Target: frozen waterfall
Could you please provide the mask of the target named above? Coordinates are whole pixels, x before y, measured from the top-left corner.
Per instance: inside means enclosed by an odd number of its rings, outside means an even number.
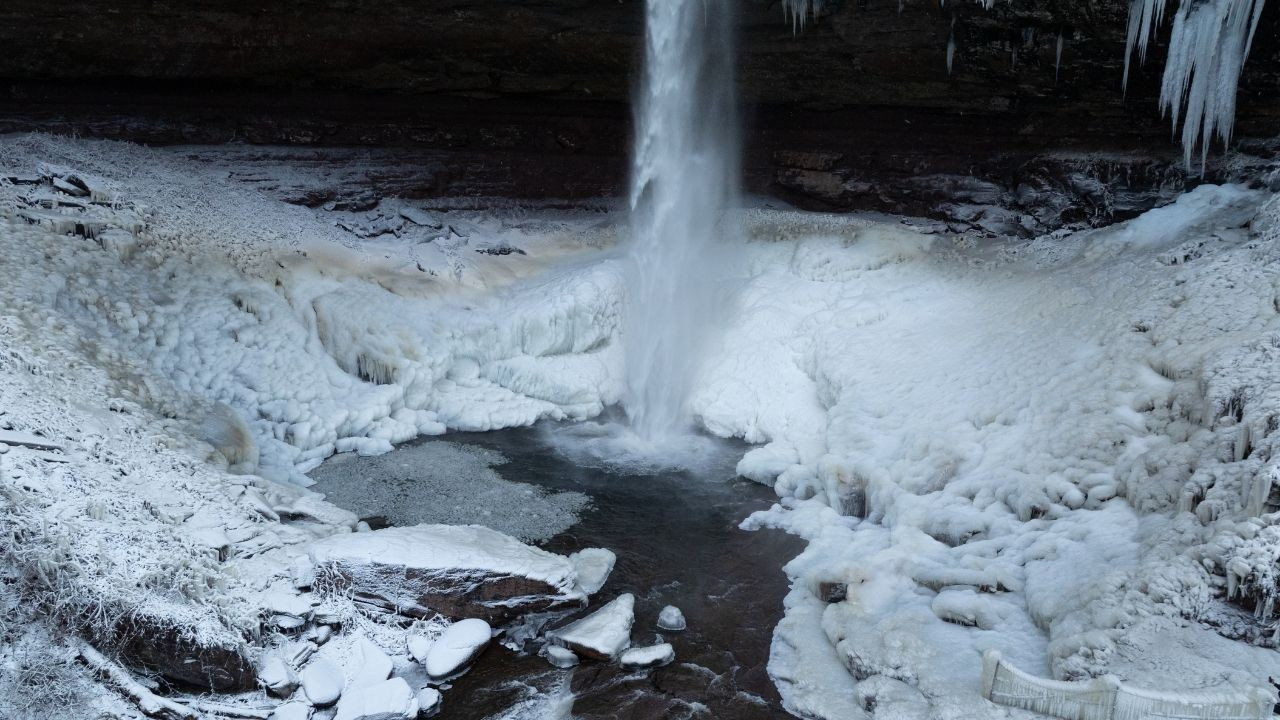
[[[688,424],[686,403],[708,334],[717,327],[723,305],[722,282],[727,276],[723,245],[717,241],[725,208],[738,187],[737,128],[733,84],[732,13],[727,0],[649,0],[647,7],[645,72],[636,104],[637,111],[630,198],[633,238],[627,265],[627,307],[625,333],[627,394],[625,406],[634,431],[649,442],[686,433]]]

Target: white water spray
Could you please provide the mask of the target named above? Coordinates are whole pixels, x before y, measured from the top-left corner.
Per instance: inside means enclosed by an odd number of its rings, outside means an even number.
[[[718,326],[721,284],[726,277],[722,243],[717,242],[725,209],[738,187],[736,115],[734,105],[730,0],[649,0],[647,5],[645,74],[637,102],[636,130],[631,184],[632,242],[627,271],[627,308],[625,330],[628,394],[625,405],[634,432],[651,442],[687,433],[689,422],[686,405],[707,336]]]

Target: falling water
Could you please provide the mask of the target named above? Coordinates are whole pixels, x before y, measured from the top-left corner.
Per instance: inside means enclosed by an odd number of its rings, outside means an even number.
[[[687,402],[702,349],[718,322],[720,281],[725,278],[724,246],[716,240],[724,211],[738,187],[737,128],[733,89],[730,0],[647,0],[645,76],[638,96],[631,194],[633,244],[628,259],[625,340],[628,392],[626,407],[634,432],[652,442],[688,431]]]

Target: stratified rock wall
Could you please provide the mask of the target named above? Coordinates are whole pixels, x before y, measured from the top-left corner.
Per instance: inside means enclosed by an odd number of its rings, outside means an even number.
[[[0,7],[0,130],[53,130],[158,143],[211,143],[231,140],[262,144],[415,146],[457,172],[439,173],[417,194],[577,197],[616,193],[625,186],[632,88],[643,30],[642,0],[435,0],[305,0],[249,6],[224,0],[41,3],[17,0]],[[1121,88],[1128,4],[1123,0],[998,0],[990,10],[971,2],[828,0],[821,16],[793,29],[778,2],[740,0],[739,81],[749,120],[746,171],[749,190],[776,193],[810,207],[924,212],[956,220],[940,204],[969,204],[971,193],[1023,196],[1043,181],[1045,163],[1063,166],[1049,175],[1077,174],[1084,164],[1100,168],[1086,184],[1134,181],[1102,215],[1128,212],[1130,203],[1179,181],[1174,137],[1156,102],[1165,47],[1157,40],[1146,65],[1136,69],[1126,94]],[[1267,137],[1280,127],[1280,2],[1266,10],[1241,84],[1238,134]],[[939,200],[917,180],[927,176],[973,178],[943,183],[962,192]],[[1037,205],[1030,214],[1013,205],[1017,222],[1041,224],[1047,210]],[[948,73],[948,43],[955,45]]]

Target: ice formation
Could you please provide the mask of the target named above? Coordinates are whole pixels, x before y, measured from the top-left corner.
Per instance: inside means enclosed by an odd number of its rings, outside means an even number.
[[[1235,118],[1237,87],[1266,0],[1181,0],[1173,19],[1168,53],[1163,72],[1160,101],[1161,109],[1170,115],[1175,132],[1181,122],[1185,164],[1189,170],[1193,167],[1193,155],[1198,148],[1202,172],[1209,148],[1215,138],[1226,144],[1230,141]],[[1162,22],[1168,0],[1133,0],[1130,7],[1124,80],[1127,85],[1132,57],[1136,48],[1140,63],[1145,59],[1148,45]]]
[[[982,697],[981,654],[993,649],[1032,678],[1075,683],[1112,673],[1142,692],[1250,693],[1280,672],[1275,648],[1280,547],[1279,344],[1280,200],[1242,185],[1202,186],[1170,205],[1114,227],[974,246],[967,239],[882,220],[765,210],[738,213],[748,278],[703,371],[692,380],[689,408],[702,429],[757,444],[739,462],[740,474],[776,488],[780,502],[745,525],[778,527],[806,538],[808,548],[785,568],[792,582],[768,664],[788,709],[819,717],[905,716],[998,717],[1007,712]],[[287,205],[229,182],[225,168],[122,145],[30,137],[0,144],[4,172],[0,196],[9,212],[0,233],[0,381],[0,519],[25,542],[5,545],[4,577],[92,639],[110,639],[116,611],[178,629],[233,660],[268,618],[301,623],[266,677],[333,705],[367,663],[371,683],[386,680],[379,653],[354,652],[356,630],[397,663],[429,655],[443,622],[379,637],[379,628],[312,599],[307,548],[394,557],[414,566],[448,555],[500,570],[520,564],[579,599],[608,563],[603,552],[556,560],[465,529],[420,538],[436,556],[391,532],[349,533],[357,519],[302,488],[305,470],[336,450],[376,452],[418,433],[591,417],[622,397],[622,268],[597,217],[468,217],[467,242],[519,244],[527,255],[475,253],[384,206],[360,222],[402,222],[422,243],[356,238],[318,211]],[[579,625],[582,647],[610,658],[628,645],[634,598],[625,596]],[[70,176],[91,181],[112,204],[62,208],[57,223],[20,214]],[[53,645],[33,621],[29,636],[0,653]]]

